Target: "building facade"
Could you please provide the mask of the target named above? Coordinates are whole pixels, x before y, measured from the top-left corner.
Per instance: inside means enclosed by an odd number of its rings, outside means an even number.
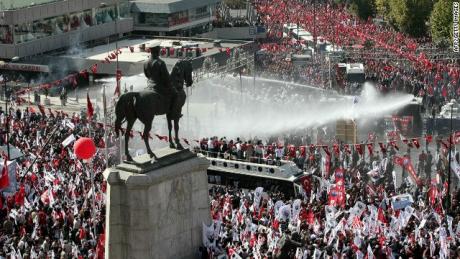
[[[135,0],[131,2],[130,10],[134,21],[134,30],[161,36],[190,36],[205,32],[209,29],[213,21],[216,17],[216,9],[222,0]]]
[[[101,39],[117,34],[127,33],[133,31],[133,21],[129,13],[129,2],[125,0],[106,0],[102,2],[91,0],[35,0],[32,6],[28,0],[13,0],[9,1],[2,1],[0,8],[0,59],[10,59],[14,57],[23,57],[41,54],[49,51],[76,46],[80,43]]]

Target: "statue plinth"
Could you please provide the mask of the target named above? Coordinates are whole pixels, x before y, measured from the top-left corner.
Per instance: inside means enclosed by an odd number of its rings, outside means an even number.
[[[133,158],[134,161],[129,163],[124,162],[116,166],[116,168],[125,171],[135,173],[142,174],[159,169],[159,168],[174,164],[178,162],[182,161],[196,157],[196,155],[191,152],[187,149],[181,150],[177,150],[168,148],[165,148],[154,151],[154,152],[158,159],[159,160],[154,160],[147,154],[146,154]]]
[[[210,224],[210,217],[207,176],[206,171],[210,162],[204,158],[200,158],[188,150],[180,151],[167,148],[153,151],[159,159],[152,164],[150,157],[146,155],[135,158],[136,164],[127,164],[123,163],[114,168],[107,168],[103,175],[107,181],[107,193],[105,258],[198,258],[198,247],[202,244],[202,222]]]

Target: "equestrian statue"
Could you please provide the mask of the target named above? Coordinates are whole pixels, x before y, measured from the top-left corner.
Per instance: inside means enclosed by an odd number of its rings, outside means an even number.
[[[176,63],[169,75],[165,62],[160,59],[160,48],[159,44],[153,44],[149,46],[151,55],[150,59],[144,64],[144,73],[148,80],[148,88],[139,92],[129,92],[120,96],[115,108],[116,117],[115,124],[115,131],[117,138],[121,130],[121,126],[126,120],[127,124],[125,134],[125,149],[126,161],[131,162],[133,161],[128,149],[129,136],[135,121],[138,119],[144,124],[144,129],[142,137],[145,143],[148,154],[157,160],[157,158],[150,148],[149,143],[149,133],[151,129],[153,120],[155,115],[166,115],[168,123],[169,137],[170,148],[183,149],[179,137],[179,121],[182,116],[181,112],[186,99],[186,95],[183,86],[185,81],[187,88],[193,84],[192,74],[193,70],[191,60],[181,60]],[[171,136],[172,126],[172,121],[174,121],[175,139],[175,144]]]

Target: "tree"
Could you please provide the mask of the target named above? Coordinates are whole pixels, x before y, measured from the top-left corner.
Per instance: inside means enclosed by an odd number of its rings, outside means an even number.
[[[350,11],[361,18],[362,19],[366,20],[370,17],[373,17],[375,14],[375,4],[374,0],[353,0],[350,6]]]
[[[389,3],[390,10],[389,13],[390,20],[395,27],[402,32],[404,32],[416,37],[418,37],[426,35],[426,22],[427,22],[433,6],[431,0],[390,0]]]
[[[434,6],[431,15],[430,20],[432,40],[438,43],[449,40],[452,40],[452,29],[453,25],[452,10],[453,0],[439,0]]]
[[[388,19],[390,9],[389,2],[388,0],[375,0],[375,5],[376,13],[380,16],[386,19]]]

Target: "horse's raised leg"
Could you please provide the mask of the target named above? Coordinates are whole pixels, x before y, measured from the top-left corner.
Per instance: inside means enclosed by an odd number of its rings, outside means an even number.
[[[174,123],[175,137],[176,147],[178,150],[182,150],[185,148],[181,145],[180,141],[178,131],[179,133],[179,119],[174,119]]]
[[[150,156],[152,159],[152,157],[156,159],[154,160],[158,160],[157,156],[154,154],[149,145],[149,133],[151,129],[152,125],[153,117],[152,120],[148,121],[144,124],[144,127],[143,138],[146,146],[147,152]]]
[[[169,134],[169,138],[170,148],[174,149],[177,147],[174,144],[172,137],[172,121],[167,114],[166,118],[167,117],[168,128]]]
[[[125,149],[126,161],[133,161],[133,159],[129,153],[128,145],[129,141],[130,133],[136,119],[134,118],[129,118],[127,122],[127,128],[125,134]]]

